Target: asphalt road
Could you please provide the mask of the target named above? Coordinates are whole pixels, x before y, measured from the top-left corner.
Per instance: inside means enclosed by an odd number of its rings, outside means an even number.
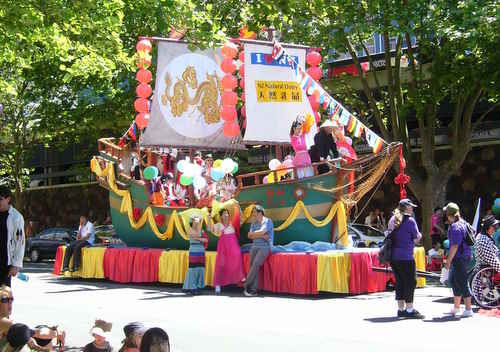
[[[394,317],[396,312],[393,292],[354,296],[326,294],[304,297],[300,296],[268,294],[254,298],[245,298],[237,288],[225,291],[220,295],[214,295],[212,290],[206,290],[204,295],[193,297],[183,295],[179,285],[124,285],[103,281],[88,281],[58,278],[51,275],[52,263],[27,264],[24,272],[30,276],[28,283],[13,279],[13,287],[15,299],[12,318],[18,322],[23,322],[33,326],[44,323],[62,325],[68,332],[67,346],[77,348],[91,341],[89,331],[96,317],[113,322],[112,339],[116,344],[123,338],[122,326],[131,321],[141,321],[150,326],[163,327],[169,334],[173,351],[330,351],[338,350],[363,351],[451,351],[477,349],[478,343],[491,347],[496,335],[500,330],[500,319],[477,315],[468,319],[450,318],[443,314],[451,308],[451,290],[433,285],[416,291],[415,306],[426,316],[425,320],[399,320]],[[481,336],[486,338],[482,344],[475,336]]]

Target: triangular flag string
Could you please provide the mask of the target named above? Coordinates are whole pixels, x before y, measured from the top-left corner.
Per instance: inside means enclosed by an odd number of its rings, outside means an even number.
[[[278,41],[274,41],[272,55],[273,59],[277,61],[281,59],[283,55],[296,76],[296,81],[309,96],[315,94],[319,96],[320,103],[326,111],[330,118],[336,121],[346,128],[348,132],[353,134],[354,137],[359,138],[364,132],[367,143],[372,149],[374,153],[378,153],[387,142],[367,127],[352,114],[336,100],[327,93],[320,84],[313,79],[295,60],[292,56],[290,56]]]

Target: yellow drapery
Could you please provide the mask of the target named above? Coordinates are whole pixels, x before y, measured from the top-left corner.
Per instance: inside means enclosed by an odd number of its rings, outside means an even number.
[[[321,291],[339,293],[349,293],[349,277],[351,268],[350,253],[340,253],[319,253],[317,263],[317,290]]]
[[[188,269],[189,261],[189,252],[184,250],[170,250],[162,253],[159,260],[158,278],[158,282],[182,284],[183,283]],[[205,284],[208,286],[213,286],[213,280],[216,256],[216,251],[205,251]]]
[[[84,247],[82,249],[81,264],[79,270],[71,273],[66,271],[64,274],[65,277],[78,277],[92,279],[90,278],[101,279],[105,279],[103,268],[103,264],[104,254],[107,248],[105,247]],[[61,246],[62,251],[61,254],[61,269],[63,263],[65,254],[66,246]],[[69,267],[71,268],[73,264],[73,256],[72,256],[69,263]]]
[[[122,197],[120,212],[127,214],[131,227],[137,229],[142,227],[148,222],[154,234],[161,240],[172,239],[175,228],[185,240],[189,240],[188,233],[188,224],[190,216],[194,214],[202,217],[206,223],[208,220],[209,212],[207,208],[198,209],[192,208],[179,213],[175,209],[169,217],[167,228],[163,234],[157,227],[152,208],[148,206],[137,221],[134,220],[132,199],[129,190],[121,190],[116,186],[114,170],[112,163],[107,163],[104,170],[100,167],[99,162],[95,156],[91,161],[91,169],[98,177],[107,177],[107,181],[110,188],[113,192]],[[308,211],[303,201],[298,200],[287,218],[282,224],[275,228],[276,232],[283,231],[291,225],[302,212],[308,221],[315,227],[322,227],[329,224],[336,215],[337,217],[337,231],[340,242],[343,246],[347,246],[348,242],[345,207],[342,201],[335,202],[331,207],[326,217],[322,220],[316,220]],[[238,204],[234,199],[224,203],[214,202],[211,215],[217,214],[219,209],[226,208],[231,209]],[[251,204],[245,208],[242,214],[242,224],[248,220],[255,205]]]

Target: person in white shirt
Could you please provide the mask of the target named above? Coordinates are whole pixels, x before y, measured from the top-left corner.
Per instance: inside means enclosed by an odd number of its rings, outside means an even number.
[[[77,240],[72,242],[66,247],[63,265],[61,272],[69,271],[72,272],[76,271],[79,269],[81,261],[81,252],[83,247],[90,246],[94,244],[95,236],[95,232],[94,225],[88,220],[87,216],[83,215],[80,218],[80,224],[77,236]],[[70,259],[73,254],[73,265],[70,270],[69,265]]]

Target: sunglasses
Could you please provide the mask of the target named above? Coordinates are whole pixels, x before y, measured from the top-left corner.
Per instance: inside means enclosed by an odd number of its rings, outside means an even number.
[[[7,297],[5,296],[0,298],[0,302],[6,304],[4,303],[9,303],[10,301],[10,303],[14,301],[14,298],[12,297]]]

